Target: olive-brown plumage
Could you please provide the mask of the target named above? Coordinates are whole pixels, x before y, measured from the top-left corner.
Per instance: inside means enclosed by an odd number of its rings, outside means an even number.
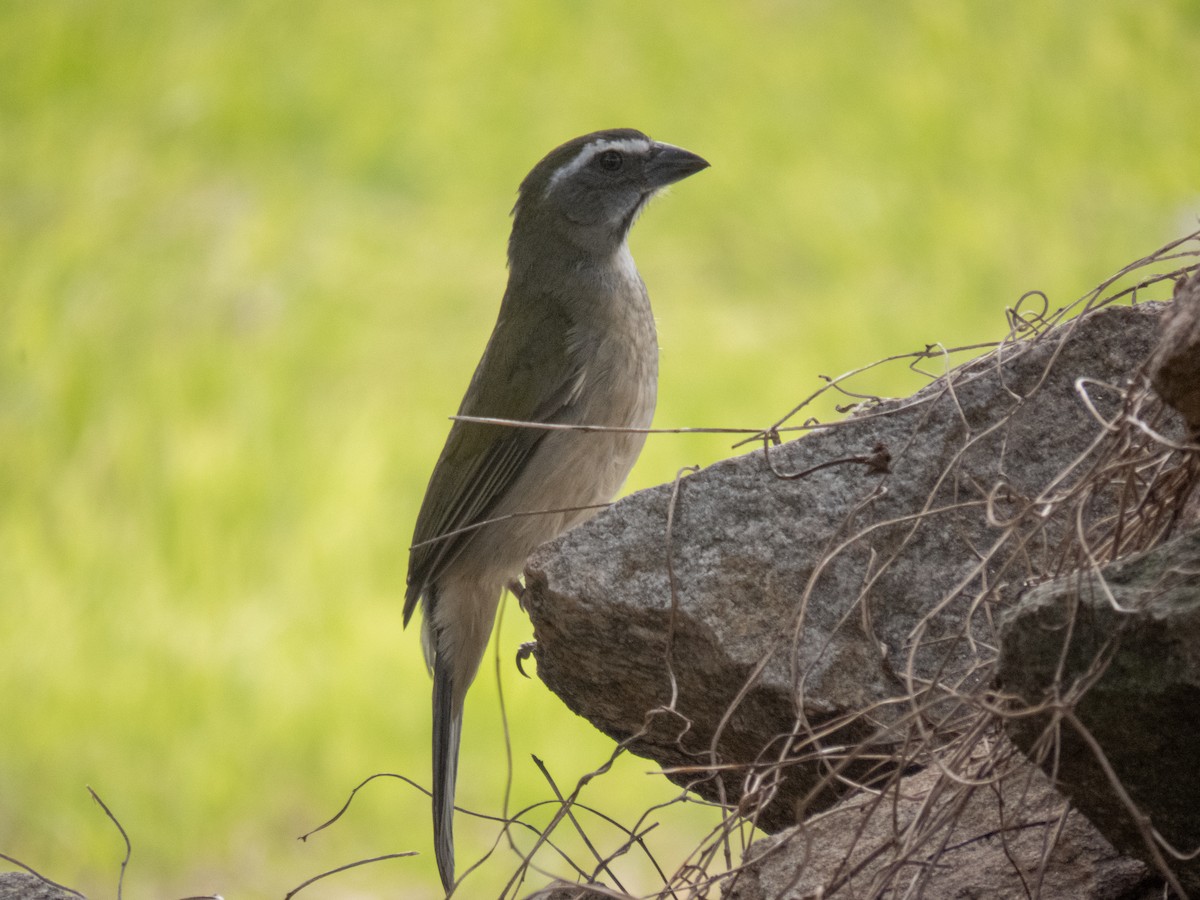
[[[531,422],[643,428],[650,426],[656,400],[658,347],[649,299],[625,242],[630,228],[647,200],[661,188],[705,168],[708,162],[685,150],[656,142],[630,128],[588,134],[559,146],[535,166],[520,186],[508,251],[509,279],[494,329],[458,411],[459,415]],[[589,517],[619,490],[642,447],[644,434],[550,430],[455,421],[433,471],[416,524],[410,560],[404,618],[406,625],[419,601],[423,610],[423,647],[434,677],[433,792],[435,852],[443,885],[450,892],[454,882],[452,815],[464,698],[484,652],[504,586],[517,576],[531,550]]]

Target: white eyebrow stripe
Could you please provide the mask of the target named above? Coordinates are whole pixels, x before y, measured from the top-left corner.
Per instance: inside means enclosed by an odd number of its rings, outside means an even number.
[[[560,181],[569,177],[583,168],[597,155],[610,149],[633,153],[646,153],[651,149],[652,141],[640,138],[602,139],[586,144],[574,158],[559,168],[551,177],[542,196],[547,197]]]

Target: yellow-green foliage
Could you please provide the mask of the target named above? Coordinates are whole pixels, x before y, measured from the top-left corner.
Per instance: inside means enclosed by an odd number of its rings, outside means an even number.
[[[553,144],[594,128],[631,125],[704,154],[714,167],[655,203],[632,240],[659,317],[663,353],[659,426],[766,425],[829,375],[931,342],[972,343],[1001,335],[1004,307],[1034,287],[1065,303],[1123,264],[1195,226],[1200,135],[1200,19],[1192,2],[858,3],[770,0],[735,3],[561,2],[11,0],[0,8],[0,850],[99,897],[114,896],[121,841],[84,792],[90,783],[111,806],[135,842],[126,894],[153,898],[217,891],[229,897],[277,897],[312,873],[364,856],[419,849],[421,858],[380,863],[310,889],[308,897],[435,895],[425,798],[395,781],[373,785],[338,826],[302,845],[293,839],[331,814],[360,777],[387,770],[428,782],[428,685],[414,632],[399,623],[407,544],[425,481],[502,293],[507,216],[519,178]],[[551,796],[528,757],[541,756],[565,789],[605,759],[610,745],[535,682],[514,678],[509,659],[528,627],[511,607],[500,651],[512,727],[516,807]],[[469,808],[499,813],[506,767],[492,671],[477,683],[468,709],[459,798]],[[653,437],[631,483],[643,487],[727,453],[729,438]],[[634,759],[584,797],[625,821],[675,792]],[[651,835],[669,867],[716,817],[690,806]],[[515,860],[506,849],[468,884],[467,896],[497,895]],[[461,869],[484,850],[495,830],[459,819]],[[627,868],[629,889],[654,887],[645,864]],[[879,392],[906,392],[917,380],[875,383]]]

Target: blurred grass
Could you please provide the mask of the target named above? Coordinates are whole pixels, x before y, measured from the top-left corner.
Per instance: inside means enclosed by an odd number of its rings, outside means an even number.
[[[779,2],[664,7],[636,2],[382,3],[41,0],[0,4],[0,679],[5,739],[0,742],[0,849],[95,897],[114,896],[121,842],[83,790],[92,784],[134,839],[129,891],[144,896],[278,896],[314,872],[364,856],[413,849],[423,856],[370,866],[308,890],[307,897],[435,896],[425,798],[395,783],[374,785],[336,827],[300,845],[293,838],[330,816],[360,777],[387,770],[428,782],[428,686],[414,633],[399,624],[407,541],[429,469],[491,324],[502,288],[506,215],[520,177],[553,144],[595,128],[628,124],[706,155],[714,167],[658,202],[636,229],[633,245],[656,306],[663,348],[658,426],[766,425],[830,375],[931,342],[974,343],[1003,333],[1003,308],[1034,287],[1064,304],[1128,261],[1193,228],[1200,205],[1197,176],[1200,8],[1191,2],[990,4]],[[514,678],[507,660],[528,629],[512,609],[500,644],[516,762],[513,808],[551,796],[528,757],[541,756],[564,789],[605,760],[610,745],[538,684]],[[491,671],[484,673],[470,699],[459,801],[487,813],[500,811],[505,765]],[[648,486],[728,453],[729,438],[652,437],[629,486]],[[630,759],[587,795],[625,823],[675,792]],[[669,868],[715,819],[692,806],[667,813],[651,842]],[[463,892],[495,896],[515,866],[503,849]],[[495,829],[459,820],[461,865],[484,851]],[[627,887],[653,888],[646,865],[632,866]],[[879,392],[909,391],[914,379],[879,381]]]

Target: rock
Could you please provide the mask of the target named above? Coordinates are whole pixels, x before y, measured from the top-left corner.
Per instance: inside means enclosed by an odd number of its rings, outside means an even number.
[[[1194,433],[1200,434],[1200,272],[1194,272],[1191,276],[1177,283],[1174,302],[1169,306],[1163,318],[1161,337],[1150,362],[1150,376],[1155,389],[1164,400],[1181,413]]]
[[[1200,748],[1200,529],[1193,530],[1151,551],[1117,561],[1096,572],[1072,574],[1037,586],[1024,595],[1003,626],[997,677],[998,685],[1041,714],[1009,717],[1005,723],[1012,740],[1054,776],[1057,785],[1118,849],[1151,862],[1168,865],[1188,892],[1200,896],[1200,891]],[[1144,822],[1139,825],[1098,760],[1099,750]],[[1191,860],[1178,860],[1162,849],[1152,850],[1150,827]],[[1072,710],[1078,726],[1057,715],[1064,706]],[[1091,747],[1080,727],[1096,742]]]
[[[83,895],[55,885],[27,872],[2,872],[0,876],[0,900],[84,900]]]
[[[1164,313],[1159,340],[1147,367],[1154,388],[1163,401],[1179,412],[1187,424],[1193,444],[1200,441],[1200,272],[1193,272],[1190,276],[1177,281],[1174,300]],[[1200,476],[1200,458],[1192,457],[1191,497],[1177,517],[1182,525],[1200,524],[1200,491],[1195,488]]]
[[[1084,817],[1066,809],[1066,804],[1037,769],[1027,764],[1011,767],[1003,777],[970,786],[948,778],[935,768],[901,779],[881,795],[853,794],[814,820],[753,843],[745,855],[744,866],[722,894],[724,900],[783,900],[918,896],[946,900],[987,897],[991,900],[1104,900],[1162,898],[1162,881],[1143,863],[1120,856]]]
[[[670,777],[711,799],[734,805],[767,831],[778,831],[837,801],[849,783],[886,779],[907,759],[902,751],[918,704],[947,735],[957,727],[955,694],[985,687],[995,646],[994,616],[1004,580],[1025,578],[988,554],[999,532],[988,518],[1022,514],[1073,460],[1088,453],[1099,427],[1075,389],[1077,377],[1123,384],[1150,353],[1162,306],[1104,308],[968,363],[905,400],[882,402],[795,441],[721,462],[680,481],[675,502],[671,484],[639,492],[536,552],[527,565],[524,601],[534,625],[539,676],[575,711],[636,752],[672,769]],[[1042,523],[1036,551],[1071,534],[1071,521]],[[1096,390],[1091,398],[1102,415],[1113,415],[1119,394]],[[884,453],[890,455],[890,471],[878,470]]]
[[[626,894],[613,891],[602,886],[596,886],[573,884],[567,882],[557,881],[527,896],[525,900],[609,900],[627,898]]]

